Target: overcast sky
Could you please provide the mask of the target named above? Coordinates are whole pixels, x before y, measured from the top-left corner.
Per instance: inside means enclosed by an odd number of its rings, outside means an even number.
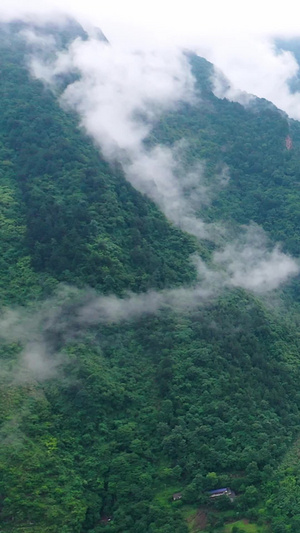
[[[218,38],[223,35],[229,38],[236,34],[254,33],[263,34],[299,34],[299,24],[298,19],[299,3],[293,0],[282,2],[276,2],[269,0],[244,0],[217,0],[213,1],[193,0],[176,1],[164,0],[42,0],[1,0],[0,13],[10,16],[23,14],[28,12],[47,13],[55,11],[66,12],[79,17],[84,21],[99,25],[110,40],[115,42],[132,43],[138,46],[142,43],[177,43],[183,46],[189,46],[198,42],[204,35]]]
[[[290,95],[288,82],[297,72],[298,66],[292,54],[288,52],[279,55],[274,47],[273,36],[300,36],[300,26],[298,20],[299,4],[293,0],[278,2],[263,0],[242,1],[238,0],[187,0],[174,2],[174,0],[67,0],[1,0],[0,11],[0,18],[23,17],[29,14],[46,18],[56,18],[58,13],[65,13],[76,17],[84,26],[93,25],[100,27],[111,43],[125,48],[154,48],[179,46],[183,48],[191,48],[214,63],[232,81],[233,89],[228,97],[239,100],[235,90],[239,89],[270,100],[294,118],[300,118],[300,99],[298,95]]]

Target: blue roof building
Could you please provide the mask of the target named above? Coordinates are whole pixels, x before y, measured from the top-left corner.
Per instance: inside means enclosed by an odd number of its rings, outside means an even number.
[[[224,487],[226,488],[222,488],[208,491],[210,498],[214,498],[225,495],[229,497],[230,501],[233,502],[236,496],[234,492],[228,487]]]
[[[210,490],[209,493],[211,495],[218,495],[226,493],[231,490],[228,488],[220,488],[222,489]]]

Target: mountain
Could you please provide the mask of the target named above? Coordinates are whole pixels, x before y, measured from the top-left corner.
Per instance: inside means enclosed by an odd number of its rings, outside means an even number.
[[[75,111],[60,105],[59,96],[68,85],[79,79],[78,71],[59,76],[56,92],[31,75],[27,60],[34,52],[49,63],[54,49],[41,47],[41,39],[65,50],[75,37],[89,38],[73,21],[65,29],[52,27],[41,29],[20,24],[1,27],[0,141],[1,273],[1,368],[0,523],[2,532],[55,533],[112,532],[116,533],[223,532],[225,522],[241,530],[245,519],[255,522],[256,531],[298,531],[298,441],[300,425],[299,364],[299,278],[295,275],[285,286],[265,295],[233,277],[213,294],[196,300],[193,294],[207,294],[199,283],[207,270],[206,286],[222,271],[227,243],[229,252],[250,250],[230,243],[233,236],[243,236],[249,227],[256,233],[265,232],[255,269],[274,258],[275,264],[268,274],[274,276],[286,254],[299,257],[299,162],[300,126],[268,102],[255,99],[246,107],[213,95],[213,65],[192,54],[188,54],[201,104],[186,101],[161,113],[144,144],[149,147],[172,147],[185,138],[183,162],[188,174],[205,160],[203,192],[213,190],[207,203],[195,193],[195,181],[187,180],[186,198],[193,198],[193,215],[217,233],[216,237],[192,235],[169,221],[157,205],[127,181],[123,161],[108,161],[80,125]],[[227,497],[211,499],[208,491],[228,486],[238,495],[232,503]],[[258,246],[255,240],[253,255],[245,257],[251,264]],[[179,501],[172,501],[172,493],[182,493]],[[279,242],[283,252],[271,252]],[[200,281],[195,255],[201,263]],[[223,186],[217,177],[225,175]],[[293,147],[285,143],[289,135]]]

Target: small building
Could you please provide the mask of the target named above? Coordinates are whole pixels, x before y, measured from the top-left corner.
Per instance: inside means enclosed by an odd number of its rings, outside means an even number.
[[[231,500],[229,501],[233,502],[235,498],[235,493],[228,487],[224,487],[226,488],[222,488],[214,490],[208,491],[209,492],[210,498],[216,498],[222,496],[226,496]]]
[[[225,495],[227,495],[230,490],[229,488],[219,488],[221,489],[211,490],[209,491],[210,497],[213,498]]]
[[[176,493],[175,492],[172,496],[172,500],[175,501],[177,501],[181,499],[182,497],[182,493],[180,492]]]

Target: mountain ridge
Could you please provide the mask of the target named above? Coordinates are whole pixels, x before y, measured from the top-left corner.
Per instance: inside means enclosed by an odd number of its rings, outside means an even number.
[[[54,94],[29,75],[20,43],[5,34],[1,42],[2,62],[0,91],[1,179],[0,198],[2,239],[1,270],[1,407],[0,484],[1,504],[0,521],[3,532],[51,532],[186,533],[199,508],[206,515],[206,531],[224,532],[224,524],[248,517],[266,531],[297,531],[292,492],[282,485],[278,493],[276,479],[282,478],[286,459],[297,444],[300,426],[298,306],[298,278],[288,283],[282,305],[284,310],[271,308],[282,297],[278,289],[269,307],[259,293],[228,285],[204,302],[177,310],[170,304],[131,316],[129,304],[132,293],[149,296],[173,289],[194,289],[199,280],[190,256],[199,255],[210,275],[223,270],[221,265],[211,269],[212,257],[220,243],[193,237],[172,225],[152,201],[125,180],[121,165],[109,164],[78,125],[78,118],[60,107]],[[264,227],[272,244],[282,240],[284,250],[298,256],[297,195],[300,128],[275,109],[248,110],[236,103],[214,97],[206,74],[213,68],[193,55],[191,60],[200,83],[204,78],[202,94],[211,103],[207,108],[183,103],[174,110],[168,111],[158,120],[145,143],[172,146],[183,137],[188,140],[184,160],[187,169],[205,158],[205,184],[212,182],[221,163],[229,166],[230,180],[206,206],[200,202],[195,211],[206,223],[226,221],[233,231],[253,220]],[[211,502],[206,491],[229,485],[238,495],[233,504],[225,499]],[[99,299],[113,309],[109,319],[98,320]],[[95,319],[85,324],[81,312],[81,297]],[[293,150],[287,152],[284,141],[289,132],[293,139]],[[125,301],[125,313],[117,317],[117,302]],[[182,491],[182,500],[172,503],[172,493]],[[288,315],[284,304],[289,298],[295,302]],[[280,512],[278,499],[285,497],[285,514]]]

